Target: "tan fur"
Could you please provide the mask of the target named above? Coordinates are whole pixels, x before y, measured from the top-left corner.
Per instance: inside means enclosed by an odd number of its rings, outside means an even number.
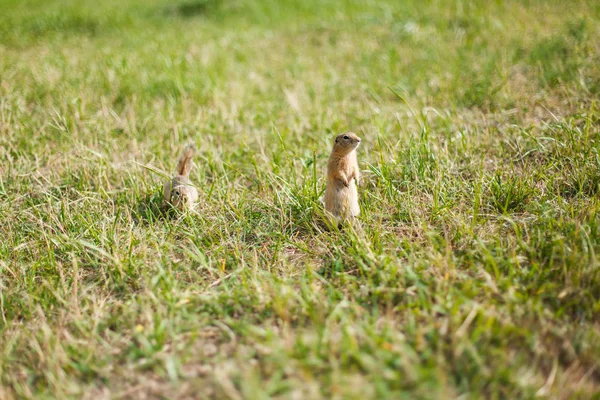
[[[193,163],[192,159],[195,153],[195,147],[190,143],[184,150],[178,162],[175,176],[164,184],[163,191],[163,206],[170,205],[181,210],[193,208],[198,199],[198,191],[191,182],[189,176]]]
[[[192,159],[195,153],[195,148],[193,144],[187,145],[179,159],[178,164],[176,170],[177,175],[185,176],[189,176],[192,166]]]
[[[358,202],[358,192],[357,187],[360,177],[356,153],[356,149],[360,143],[360,139],[356,134],[349,132],[336,137],[334,146],[328,162],[328,176],[327,186],[325,194],[325,209],[335,217],[341,220],[349,219],[355,217],[359,214],[360,210]]]

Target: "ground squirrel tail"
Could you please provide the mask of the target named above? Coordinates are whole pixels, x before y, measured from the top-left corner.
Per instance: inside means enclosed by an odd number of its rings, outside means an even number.
[[[178,175],[188,176],[191,170],[192,166],[192,158],[195,153],[195,146],[192,144],[188,144],[184,150],[178,162],[177,169],[176,171]]]

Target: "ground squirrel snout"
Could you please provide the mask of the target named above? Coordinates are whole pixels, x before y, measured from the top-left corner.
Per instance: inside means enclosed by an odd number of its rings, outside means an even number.
[[[195,146],[189,143],[184,150],[178,161],[175,176],[164,184],[163,191],[164,196],[163,201],[163,206],[170,205],[180,210],[190,209],[193,208],[198,199],[198,192],[191,182],[189,175],[193,165],[193,157],[195,153]]]
[[[359,214],[360,210],[358,202],[358,192],[357,187],[360,175],[357,161],[356,150],[360,144],[361,140],[356,134],[349,132],[337,136],[335,140],[334,146],[328,162],[327,185],[325,195],[325,209],[335,217],[340,220],[345,220],[355,217]]]

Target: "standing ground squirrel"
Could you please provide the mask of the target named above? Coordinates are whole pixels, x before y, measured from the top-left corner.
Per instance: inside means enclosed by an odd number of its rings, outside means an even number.
[[[328,162],[328,180],[325,195],[325,209],[339,220],[350,219],[357,216],[360,211],[358,201],[358,195],[357,186],[359,182],[359,171],[356,152],[361,140],[356,134],[349,132],[350,133],[341,134],[336,137],[334,146]]]
[[[195,152],[194,144],[187,145],[178,162],[175,176],[164,184],[164,196],[163,205],[165,206],[169,204],[178,209],[183,211],[187,208],[191,209],[198,200],[198,192],[189,179],[190,172],[193,165],[192,158]]]

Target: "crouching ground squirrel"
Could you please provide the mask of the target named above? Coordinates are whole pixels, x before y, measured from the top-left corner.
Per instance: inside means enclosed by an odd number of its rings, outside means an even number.
[[[176,170],[175,176],[164,184],[164,195],[163,206],[170,205],[180,210],[190,209],[194,206],[198,199],[198,192],[191,182],[189,176],[191,170],[193,165],[192,159],[196,150],[193,144],[187,145],[179,159]]]
[[[328,179],[325,194],[325,209],[335,217],[338,221],[351,220],[359,214],[359,207],[357,186],[359,182],[359,171],[356,152],[361,140],[356,134],[349,132],[350,133],[341,134],[336,137],[333,149],[328,162]]]

